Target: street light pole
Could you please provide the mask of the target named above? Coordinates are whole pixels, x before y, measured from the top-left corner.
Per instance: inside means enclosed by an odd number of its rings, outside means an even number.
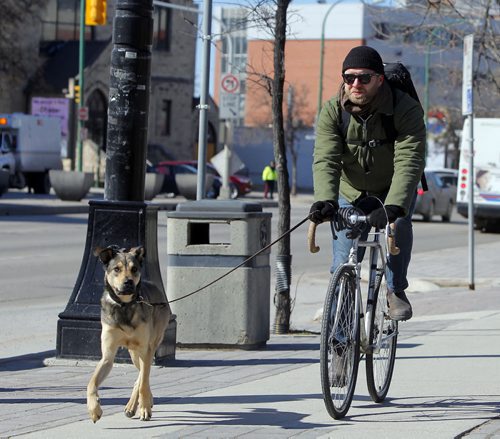
[[[321,110],[322,105],[323,87],[323,81],[324,59],[325,32],[326,22],[328,17],[334,6],[341,2],[334,2],[328,9],[323,19],[322,24],[321,38],[320,47],[320,66],[319,85],[318,98],[316,118],[318,118]]]
[[[151,69],[151,50],[153,38],[153,0],[117,0],[113,25],[113,45],[110,62],[110,78],[107,132],[106,176],[104,200],[90,200],[87,235],[83,259],[79,274],[65,310],[58,317],[56,354],[59,358],[94,359],[101,358],[100,341],[101,324],[100,319],[100,295],[105,288],[102,267],[94,253],[95,248],[116,245],[120,248],[144,247],[147,256],[142,268],[142,281],[156,285],[155,289],[144,293],[146,302],[158,304],[168,303],[163,286],[158,258],[157,240],[158,220],[158,206],[143,202],[144,198]],[[162,345],[156,353],[156,361],[175,357],[175,319],[172,318],[163,339]],[[128,353],[118,352],[117,357],[127,361]]]

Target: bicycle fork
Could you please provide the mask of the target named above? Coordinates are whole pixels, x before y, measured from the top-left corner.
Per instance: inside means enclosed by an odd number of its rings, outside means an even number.
[[[369,270],[367,298],[365,311],[363,313],[361,287],[361,262],[357,262],[357,250],[359,243],[355,242],[352,248],[352,254],[350,254],[350,261],[355,262],[355,270],[357,279],[356,308],[360,320],[359,324],[360,332],[360,349],[363,354],[372,353],[379,349],[383,335],[381,330],[377,335],[377,339],[371,345],[369,340],[371,323],[373,320],[373,314],[377,308],[375,302],[375,290],[377,283],[377,278],[382,275],[378,266],[378,261],[379,253],[382,260],[382,266],[385,266],[384,257],[379,240],[379,236],[376,232],[373,241],[362,241],[361,246],[370,249],[369,256]]]

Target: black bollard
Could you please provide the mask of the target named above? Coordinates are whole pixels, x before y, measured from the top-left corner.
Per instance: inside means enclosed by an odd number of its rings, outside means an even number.
[[[159,268],[157,240],[157,221],[158,209],[144,201],[148,114],[153,20],[152,16],[153,8],[152,0],[117,0],[113,31],[113,48],[111,58],[106,161],[105,201],[90,201],[86,246],[79,275],[66,308],[59,316],[57,331],[57,341],[56,354],[58,358],[97,359],[101,357],[100,342],[100,299],[104,286],[104,272],[101,264],[93,254],[95,246],[117,245],[127,248],[139,245],[145,246],[146,261],[142,276],[160,287],[161,296],[149,299],[156,304],[167,301]],[[155,358],[156,364],[175,357],[176,322],[174,315],[166,332],[164,341],[157,351]],[[117,355],[117,361],[130,361],[128,353],[122,348]]]

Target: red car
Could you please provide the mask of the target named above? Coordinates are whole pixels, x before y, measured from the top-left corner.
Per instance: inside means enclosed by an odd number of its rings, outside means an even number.
[[[235,199],[235,198],[243,196],[252,191],[252,182],[250,178],[245,175],[245,169],[230,176],[230,180],[229,184],[230,186],[231,198]],[[182,161],[168,161],[160,162],[155,166],[158,169],[180,165],[188,165],[197,169],[198,163],[196,160],[186,160]],[[213,175],[222,183],[220,174],[211,163],[207,163],[207,172]]]

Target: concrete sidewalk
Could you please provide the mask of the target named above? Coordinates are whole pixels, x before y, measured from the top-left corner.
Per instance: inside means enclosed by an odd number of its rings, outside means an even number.
[[[65,201],[61,200],[52,192],[46,195],[40,195],[30,194],[24,190],[19,190],[11,189],[0,197],[0,216],[5,215],[47,215],[87,213],[89,206],[88,204],[90,200],[102,200],[104,192],[103,188],[91,188],[86,197],[80,201]],[[174,210],[177,204],[186,201],[185,197],[179,196],[172,198],[162,194],[156,197],[150,202],[159,207],[160,210]],[[277,206],[277,200],[264,199],[261,192],[252,192],[239,200],[250,202],[258,202],[264,207],[272,207]]]
[[[380,438],[420,438],[425,435],[434,438],[472,437],[485,438],[500,437],[500,377],[498,373],[500,354],[500,285],[498,281],[498,258],[500,243],[491,242],[477,247],[477,289],[473,293],[464,287],[467,270],[467,259],[460,249],[415,255],[412,264],[412,274],[421,285],[408,293],[414,308],[414,319],[400,325],[397,359],[392,385],[386,403],[374,405],[368,394],[362,360],[354,400],[347,417],[341,421],[331,419],[324,408],[319,377],[319,321],[313,317],[322,306],[328,277],[303,275],[292,288],[295,299],[291,325],[301,332],[288,335],[272,335],[266,348],[259,351],[178,349],[175,361],[165,367],[153,367],[151,381],[155,404],[152,421],[148,422],[125,418],[123,411],[138,373],[132,365],[116,365],[99,392],[105,415],[96,425],[88,419],[86,407],[86,386],[95,366],[93,362],[64,362],[51,360],[55,352],[38,352],[22,357],[0,360],[0,437],[67,438],[143,438],[162,437],[225,438],[244,437],[287,438],[291,437]]]
[[[263,437],[311,437],[388,438],[413,437],[452,438],[474,429],[474,437],[500,437],[500,381],[498,374],[500,335],[500,306],[494,290],[476,290],[476,302],[481,304],[479,311],[464,311],[469,306],[463,300],[462,309],[450,314],[428,314],[401,325],[396,368],[388,398],[384,404],[373,404],[368,395],[362,361],[354,400],[347,417],[341,421],[331,419],[324,408],[319,378],[319,336],[313,334],[272,336],[266,349],[257,351],[213,350],[177,350],[177,359],[166,367],[153,367],[151,380],[155,403],[152,421],[146,422],[126,418],[122,412],[137,374],[132,365],[116,365],[100,392],[104,416],[95,426],[87,417],[85,399],[86,384],[96,364],[90,362],[64,363],[44,367],[44,359],[53,353],[42,353],[1,363],[0,437],[67,438],[95,437],[104,438],[198,437],[204,438]],[[417,313],[426,305],[417,296],[413,304]]]

